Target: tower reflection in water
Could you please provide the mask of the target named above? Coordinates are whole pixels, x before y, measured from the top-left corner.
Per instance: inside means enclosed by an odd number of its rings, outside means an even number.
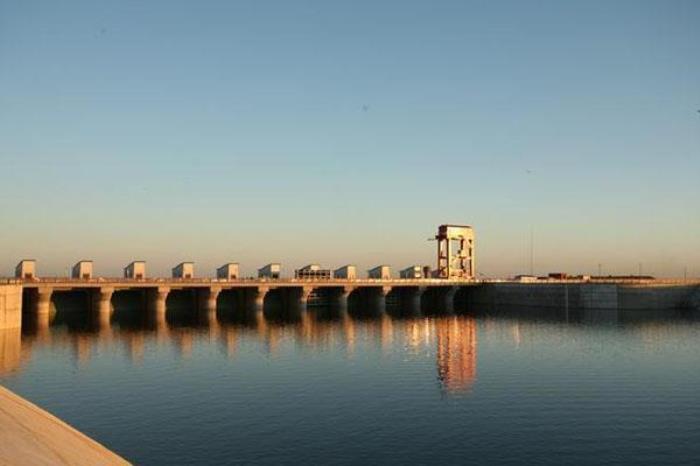
[[[471,388],[476,378],[477,338],[475,318],[451,318],[449,319],[441,319],[436,322],[437,340],[437,360],[438,376],[445,390],[449,392],[457,392],[466,391]]]
[[[433,373],[446,393],[467,392],[476,380],[477,346],[476,320],[470,317],[458,316],[397,319],[384,315],[368,319],[357,319],[348,315],[323,315],[312,311],[291,319],[268,320],[260,315],[233,319],[212,313],[205,316],[188,313],[169,313],[166,319],[153,320],[115,313],[110,322],[85,322],[86,316],[55,320],[47,329],[28,325],[23,330],[0,331],[0,377],[10,377],[34,358],[40,358],[42,351],[67,350],[75,367],[87,367],[95,355],[118,352],[132,365],[140,366],[146,358],[156,357],[163,347],[173,348],[178,357],[184,360],[191,359],[199,347],[216,346],[224,357],[235,362],[242,346],[272,358],[302,349],[314,353],[334,352],[347,359],[354,359],[358,352],[376,353],[376,357],[390,354],[432,359],[438,370]]]

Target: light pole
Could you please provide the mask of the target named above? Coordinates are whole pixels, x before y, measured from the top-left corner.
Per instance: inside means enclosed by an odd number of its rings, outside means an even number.
[[[531,226],[530,237],[530,275],[534,277],[534,228],[535,227]]]
[[[534,224],[531,222],[530,229],[529,268],[529,272],[530,276],[534,276]],[[526,173],[528,181],[528,189],[529,193],[532,198],[530,201],[532,205],[535,205],[534,199],[533,184],[531,181],[531,178],[533,174],[533,170],[529,169],[526,169]]]

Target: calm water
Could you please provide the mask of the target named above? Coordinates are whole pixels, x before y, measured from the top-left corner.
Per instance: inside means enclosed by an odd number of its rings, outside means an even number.
[[[116,316],[109,328],[96,329],[76,319],[59,320],[49,328],[0,333],[0,382],[79,428],[129,459],[140,464],[308,463],[483,464],[700,464],[700,320],[695,316],[675,312],[622,314],[602,312],[579,315],[523,309],[500,315],[438,316],[422,318],[379,317],[367,319],[341,318],[314,311],[301,320],[225,322],[223,317],[194,322],[186,316],[169,315],[167,322],[144,324],[135,317]]]

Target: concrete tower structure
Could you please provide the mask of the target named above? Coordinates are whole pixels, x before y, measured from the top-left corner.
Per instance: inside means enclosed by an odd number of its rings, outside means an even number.
[[[146,276],[146,265],[145,261],[134,261],[127,265],[124,269],[124,278],[137,279],[144,279]]]
[[[235,280],[239,278],[239,263],[228,263],[223,265],[217,269],[217,278],[220,279],[231,280]]]
[[[71,273],[71,277],[75,279],[91,279],[93,275],[93,262],[90,260],[81,260],[74,265]]]
[[[435,239],[437,240],[437,269],[435,273],[437,278],[464,278],[471,279],[475,278],[474,232],[471,226],[457,225],[440,225]]]
[[[15,278],[26,279],[36,279],[36,261],[32,259],[25,259],[18,263],[15,269]]]
[[[258,270],[258,278],[264,278],[279,279],[281,275],[281,263],[270,263],[259,269]]]
[[[346,265],[339,268],[334,271],[334,278],[340,278],[344,279],[353,280],[357,279],[357,269],[355,265]]]
[[[172,269],[172,277],[174,278],[189,279],[194,278],[194,262],[182,262]]]
[[[368,271],[368,278],[373,279],[379,279],[386,280],[391,279],[391,270],[390,266],[386,265],[380,265],[369,270]]]

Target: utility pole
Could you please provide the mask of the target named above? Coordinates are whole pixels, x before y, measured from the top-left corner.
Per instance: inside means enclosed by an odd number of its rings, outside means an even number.
[[[639,263],[638,266],[638,276],[642,277],[642,263]]]
[[[531,223],[530,234],[530,275],[534,277],[534,225],[535,224]],[[533,170],[529,169],[526,169],[527,184],[529,193],[528,198],[531,196],[530,203],[534,204],[534,195],[533,186],[531,178],[533,174]],[[533,221],[532,216],[529,220]]]
[[[598,263],[598,276],[601,277],[602,277],[602,264],[600,263]]]
[[[531,226],[530,237],[530,275],[534,277],[534,227]]]

